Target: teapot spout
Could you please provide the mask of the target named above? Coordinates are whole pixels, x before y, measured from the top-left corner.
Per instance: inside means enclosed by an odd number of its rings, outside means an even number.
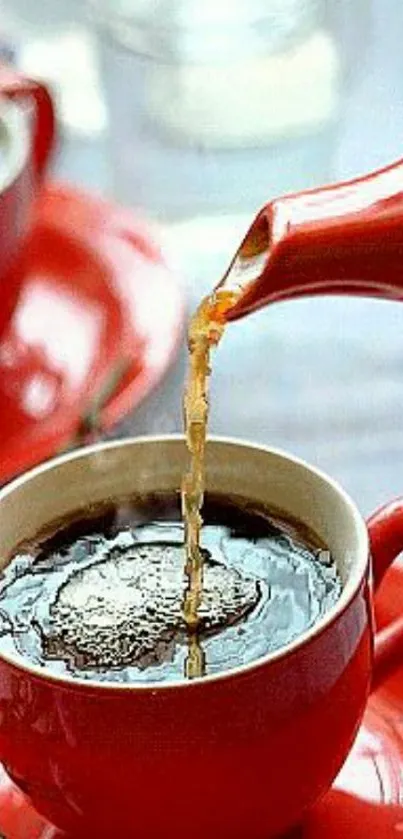
[[[258,213],[219,286],[237,290],[237,300],[227,314],[227,320],[236,320],[271,303],[298,297],[329,294],[343,294],[379,297],[395,300],[403,300],[403,160],[365,177],[344,183],[274,199]]]

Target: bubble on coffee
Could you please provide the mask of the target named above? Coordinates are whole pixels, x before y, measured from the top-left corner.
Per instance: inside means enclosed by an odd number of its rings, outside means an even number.
[[[185,678],[185,664],[188,651],[188,629],[182,613],[186,582],[184,570],[183,529],[176,497],[153,496],[92,511],[74,521],[64,522],[47,535],[17,553],[0,577],[0,652],[25,659],[55,674],[113,682],[161,682]],[[336,565],[326,548],[304,525],[243,500],[206,496],[202,544],[205,559],[202,598],[199,610],[198,643],[202,646],[207,676],[247,664],[291,642],[314,624],[328,611],[340,595],[342,585]]]
[[[186,631],[182,607],[186,584],[183,572],[183,548],[179,545],[163,543],[137,545],[133,543],[125,548],[118,548],[112,544],[105,559],[73,573],[59,591],[49,610],[47,625],[42,621],[40,627],[44,651],[48,657],[62,658],[76,667],[95,668],[116,668],[131,664],[150,666],[172,657],[172,641]],[[244,616],[255,606],[259,598],[259,583],[206,557],[202,600],[199,612],[200,632],[210,633],[230,625]]]

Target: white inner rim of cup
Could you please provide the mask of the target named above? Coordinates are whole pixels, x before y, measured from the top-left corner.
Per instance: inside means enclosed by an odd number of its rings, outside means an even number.
[[[0,161],[0,194],[11,186],[25,166],[29,154],[30,142],[28,121],[27,116],[20,104],[15,103],[2,96],[0,102],[0,153],[2,157]]]
[[[273,493],[273,500],[262,501],[277,507],[308,524],[328,545],[343,578],[343,591],[337,603],[312,627],[287,645],[252,662],[227,671],[192,680],[120,684],[81,679],[65,674],[60,677],[18,656],[0,656],[16,667],[47,680],[61,684],[80,685],[89,690],[163,690],[186,687],[230,677],[266,664],[289,654],[323,631],[348,605],[361,585],[369,560],[369,543],[366,525],[353,501],[335,481],[298,458],[275,449],[230,438],[211,437],[207,451],[207,488],[214,492],[230,493],[258,501]],[[0,491],[0,538],[1,554],[6,564],[20,542],[34,537],[39,531],[62,517],[86,508],[91,501],[95,505],[103,501],[137,493],[179,489],[182,471],[188,458],[182,434],[155,437],[143,437],[97,444],[54,459],[18,478]],[[268,481],[272,465],[275,481]]]

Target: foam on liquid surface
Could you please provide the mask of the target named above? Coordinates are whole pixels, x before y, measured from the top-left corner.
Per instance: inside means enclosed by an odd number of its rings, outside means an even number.
[[[150,521],[122,522],[120,510],[86,524],[80,524],[81,533],[69,528],[35,552],[17,554],[0,579],[0,651],[24,658],[51,672],[110,682],[140,682],[192,678],[187,671],[189,639],[182,606],[188,580],[183,569],[183,528],[177,509],[169,502],[163,515]],[[204,555],[204,580],[199,612],[198,643],[202,650],[207,675],[251,662],[291,641],[315,623],[334,604],[342,588],[333,560],[292,525],[225,500],[207,498],[201,542]]]

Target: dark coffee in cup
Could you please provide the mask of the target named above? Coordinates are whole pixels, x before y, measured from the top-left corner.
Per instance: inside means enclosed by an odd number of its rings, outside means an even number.
[[[204,665],[200,675],[215,674],[248,664],[284,646],[313,626],[335,604],[342,587],[337,568],[326,547],[303,523],[243,499],[206,494],[201,544],[204,556],[203,587],[197,636],[191,634],[182,613],[187,582],[184,570],[183,528],[178,497],[172,493],[138,497],[89,509],[56,524],[31,543],[20,547],[0,578],[0,652],[30,662],[51,673],[83,679],[117,683],[168,682],[186,678],[186,661],[196,651]]]

